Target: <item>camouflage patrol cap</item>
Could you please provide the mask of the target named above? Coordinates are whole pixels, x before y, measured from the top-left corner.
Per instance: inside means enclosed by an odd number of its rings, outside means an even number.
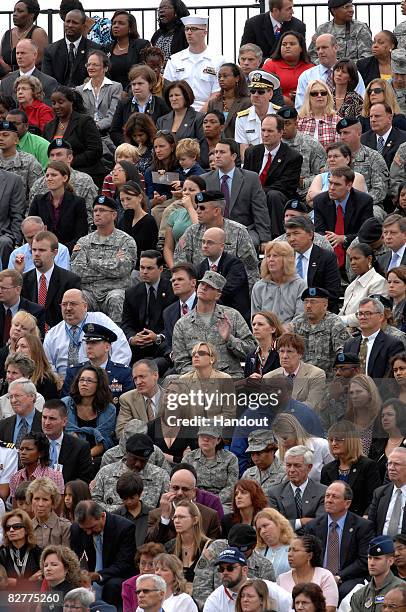
[[[406,55],[404,49],[394,49],[391,53],[391,65],[392,73],[402,74],[406,74]]]
[[[246,450],[247,453],[256,452],[260,452],[266,449],[268,446],[273,445],[278,448],[278,444],[276,439],[272,432],[268,430],[257,430],[250,433],[248,437],[248,446]]]
[[[217,438],[221,437],[222,433],[222,428],[213,425],[209,425],[205,426],[203,425],[199,427],[197,434],[198,436],[203,435],[212,437]]]
[[[210,286],[215,289],[222,291],[226,283],[226,279],[220,274],[214,271],[206,271],[203,277],[200,281]]]

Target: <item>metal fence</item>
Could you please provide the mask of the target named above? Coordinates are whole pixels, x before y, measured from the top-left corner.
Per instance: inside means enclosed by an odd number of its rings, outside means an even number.
[[[190,13],[206,14],[210,15],[209,32],[209,43],[217,52],[221,52],[229,59],[236,59],[244,26],[246,19],[265,10],[265,0],[256,3],[232,6],[216,5],[200,5],[196,7],[189,7]],[[392,29],[402,19],[399,2],[384,1],[379,3],[357,2],[354,6],[356,19],[368,23],[374,34],[383,29]],[[309,4],[294,4],[295,16],[303,21],[307,28],[307,43],[318,25],[330,19],[326,2]],[[135,15],[139,32],[142,38],[150,39],[157,27],[157,8],[135,8],[129,10]],[[56,9],[42,10],[36,22],[47,31],[50,42],[60,39],[63,35],[63,27],[62,22]],[[12,11],[0,11],[0,20],[3,30],[12,27]],[[95,14],[111,18],[117,7],[88,11],[90,15]]]

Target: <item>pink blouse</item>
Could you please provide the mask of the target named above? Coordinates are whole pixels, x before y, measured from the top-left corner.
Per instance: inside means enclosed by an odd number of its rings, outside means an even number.
[[[325,597],[327,606],[331,606],[338,607],[339,598],[337,585],[333,575],[329,570],[319,567],[315,567],[312,582],[320,586]],[[291,593],[295,585],[292,574],[292,569],[288,572],[280,574],[277,578],[277,584],[289,593]]]

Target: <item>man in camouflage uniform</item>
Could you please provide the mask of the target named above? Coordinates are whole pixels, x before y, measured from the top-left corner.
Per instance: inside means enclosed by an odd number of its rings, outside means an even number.
[[[83,291],[90,310],[104,312],[119,326],[121,322],[125,291],[131,284],[131,272],[135,268],[137,257],[137,248],[134,239],[124,232],[115,228],[114,223],[117,217],[117,203],[112,199],[104,196],[100,196],[95,199],[93,208],[96,231],[80,239],[73,249],[71,266],[73,271],[81,277]]]
[[[75,194],[85,200],[89,227],[90,229],[93,223],[93,203],[98,194],[98,190],[92,178],[87,174],[74,169],[71,166],[73,159],[73,155],[72,148],[69,142],[65,139],[57,138],[51,142],[48,148],[48,153],[49,161],[61,161],[67,164],[71,170],[70,182]],[[45,194],[49,191],[44,176],[35,181],[30,190],[29,197],[29,204],[31,205],[33,198],[37,195]]]
[[[355,354],[340,352],[336,356],[333,366],[334,377],[327,388],[325,396],[321,404],[319,413],[324,427],[326,431],[333,425],[342,419],[347,409],[348,391],[349,385],[353,377],[361,372],[359,356]]]
[[[216,304],[221,296],[221,292],[226,283],[226,279],[215,271],[206,271],[197,289],[197,301],[196,306],[191,313],[180,318],[175,324],[172,343],[173,357],[177,372],[183,374],[192,370],[192,347],[199,342],[211,342],[215,347],[218,354],[216,368],[233,376],[240,377],[242,373],[240,362],[245,360],[246,355],[255,349],[255,341],[244,319],[240,313],[232,308]]]
[[[394,28],[393,32],[397,38],[398,42],[398,50],[406,50],[406,20],[401,22]],[[401,0],[401,11],[403,16],[406,16],[406,0]]]
[[[134,471],[142,477],[144,488],[141,498],[144,503],[152,508],[159,506],[161,495],[167,491],[169,484],[169,475],[165,470],[149,463],[149,459],[154,451],[153,441],[144,433],[131,435],[126,443],[126,454],[122,460],[103,467],[97,473],[91,493],[93,500],[100,504],[104,510],[111,512],[118,509],[122,502],[116,490],[117,479],[123,474],[129,471]]]
[[[324,147],[316,140],[312,137],[298,131],[297,126],[297,119],[298,113],[294,107],[284,106],[276,112],[284,121],[284,127],[282,141],[302,155],[303,161],[301,171],[300,183],[297,192],[301,199],[305,200],[309,188],[315,176],[323,170],[326,165],[327,157]]]
[[[352,0],[328,0],[328,7],[333,19],[319,26],[316,30],[309,47],[309,53],[312,62],[317,63],[318,58],[315,46],[315,42],[318,36],[325,34],[330,34],[334,36],[338,44],[338,51],[337,55],[338,59],[348,58],[354,60],[360,59],[371,55],[372,39],[371,32],[367,24],[361,22],[353,19],[354,11]]]
[[[273,486],[279,484],[286,479],[286,474],[284,464],[274,455],[278,449],[278,443],[274,435],[268,430],[258,430],[251,432],[248,436],[248,446],[246,452],[250,454],[252,463],[255,465],[249,468],[242,474],[241,479],[255,480],[262,488],[266,496],[269,497],[271,490]]]
[[[383,238],[382,222],[374,217],[373,217],[366,220],[361,226],[359,230],[358,235],[351,243],[346,252],[346,268],[347,276],[350,282],[354,280],[356,276],[352,271],[349,259],[349,253],[352,247],[353,247],[360,243],[368,244],[373,250],[375,258],[385,255],[389,249],[385,246]]]
[[[391,61],[392,77],[391,82],[399,105],[402,113],[406,113],[406,57],[405,48],[401,49],[393,49],[391,56]],[[405,35],[405,40],[404,47],[406,47],[406,20],[403,24]]]
[[[22,179],[24,186],[24,192],[27,208],[28,204],[29,192],[36,180],[43,176],[42,167],[35,157],[29,153],[17,150],[17,146],[19,139],[17,128],[12,122],[6,121],[0,122],[0,168],[18,175]]]
[[[237,524],[232,527],[229,532],[228,539],[219,539],[212,542],[203,552],[195,568],[195,575],[193,583],[193,597],[201,610],[208,596],[217,588],[222,585],[220,573],[216,571],[215,561],[221,552],[231,546],[239,549],[246,556],[248,567],[248,577],[252,579],[261,579],[275,581],[275,575],[272,562],[258,553],[255,549],[257,541],[256,531],[253,526],[242,524]]]
[[[346,326],[338,315],[328,311],[328,304],[329,294],[324,288],[312,287],[304,291],[301,298],[304,302],[304,313],[295,317],[292,321],[293,332],[303,337],[305,345],[304,361],[320,368],[325,371],[327,377],[332,378],[332,369],[337,353],[343,349],[344,343],[350,336]]]
[[[288,201],[285,205],[284,212],[284,222],[285,224],[292,219],[296,217],[304,217],[308,218],[309,209],[307,208],[306,204],[296,199],[293,199]],[[318,246],[329,251],[333,250],[332,246],[325,236],[318,233],[314,231],[313,243]],[[285,233],[274,239],[280,241],[287,241],[287,237],[286,233]]]
[[[340,136],[340,139],[350,147],[353,157],[353,170],[363,175],[365,179],[368,194],[373,198],[374,205],[382,206],[388,192],[389,186],[389,173],[384,159],[381,154],[361,143],[361,139],[362,129],[361,124],[357,118],[347,117],[337,123],[336,129]]]
[[[209,200],[203,197],[204,202],[200,202],[197,211],[198,223],[190,226],[185,232],[178,242],[174,254],[174,261],[175,265],[184,261],[188,261],[196,267],[206,258],[201,249],[201,243],[205,230],[214,227],[218,227],[224,230],[226,238],[224,248],[225,252],[237,256],[243,263],[247,273],[250,291],[259,277],[259,264],[255,249],[247,229],[239,223],[223,217],[225,205],[224,199]]]

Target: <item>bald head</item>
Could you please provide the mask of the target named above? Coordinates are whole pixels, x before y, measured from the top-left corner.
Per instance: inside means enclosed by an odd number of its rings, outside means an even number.
[[[63,318],[68,325],[77,325],[81,323],[85,317],[87,312],[87,303],[82,292],[77,289],[70,289],[64,293],[61,304],[62,314]]]
[[[321,65],[327,68],[332,68],[337,60],[337,53],[338,47],[337,42],[334,36],[330,34],[322,34],[316,38],[315,45],[319,61]]]
[[[210,258],[213,262],[220,258],[224,250],[225,238],[225,233],[223,229],[215,227],[205,230],[202,240],[202,252],[204,256]]]
[[[188,470],[184,469],[180,469],[172,475],[170,482],[170,492],[174,494],[174,503],[178,502],[183,499],[186,499],[192,501],[194,500],[196,493],[196,480],[193,474]]]
[[[37,60],[38,54],[37,46],[29,39],[22,39],[17,43],[16,50],[16,57],[18,66],[22,72],[27,72],[34,68]]]
[[[33,239],[36,234],[41,231],[45,230],[46,228],[41,218],[36,216],[29,216],[24,219],[21,225],[21,230],[27,243],[32,246]]]

